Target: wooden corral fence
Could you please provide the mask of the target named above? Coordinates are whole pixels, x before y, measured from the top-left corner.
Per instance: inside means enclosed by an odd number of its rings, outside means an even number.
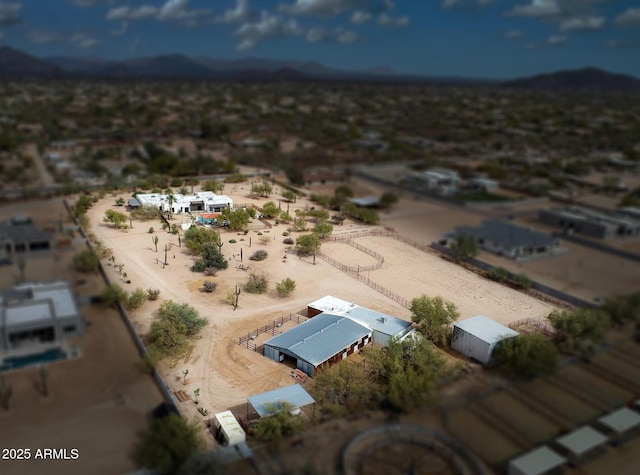
[[[509,328],[513,329],[522,333],[541,333],[549,337],[555,336],[555,331],[549,321],[544,319],[537,318],[533,318],[529,317],[529,318],[522,319],[508,324]]]
[[[294,320],[298,324],[307,320],[307,317],[299,314],[290,314],[287,316],[282,316],[281,318],[261,327],[260,327],[244,336],[238,337],[237,344],[246,348],[258,352],[258,345],[254,342],[258,336],[263,333],[267,333],[273,336],[283,333],[279,329],[287,322]]]

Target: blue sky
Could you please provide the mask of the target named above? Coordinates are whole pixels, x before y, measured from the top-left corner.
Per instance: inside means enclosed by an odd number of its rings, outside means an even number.
[[[387,66],[398,72],[442,76],[509,78],[563,69],[593,66],[640,77],[640,1],[634,0],[147,0],[0,0],[0,43],[24,50],[36,56],[73,56],[119,58],[178,53],[219,58],[260,57],[318,61],[333,67],[353,69]]]

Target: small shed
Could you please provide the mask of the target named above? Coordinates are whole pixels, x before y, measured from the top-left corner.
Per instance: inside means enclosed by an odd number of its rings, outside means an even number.
[[[475,317],[455,323],[454,326],[451,344],[452,348],[470,358],[478,361],[484,364],[490,363],[493,351],[502,340],[518,336],[518,332],[491,319],[492,318],[480,315]]]
[[[272,411],[270,406],[274,406],[276,409],[281,408],[283,402],[289,403],[295,410],[308,405],[315,403],[315,401],[309,393],[299,384],[295,384],[249,397],[248,402],[254,409],[258,416],[263,417],[272,415]]]
[[[514,459],[509,462],[508,475],[548,475],[556,473],[560,473],[559,471],[566,462],[566,459],[556,452],[546,446],[541,446]]]
[[[566,453],[573,465],[577,465],[579,462],[583,461],[598,452],[609,440],[607,436],[587,425],[586,425],[556,439],[556,444],[562,452]]]
[[[627,407],[623,407],[615,410],[604,416],[598,418],[597,423],[605,432],[611,434],[614,443],[621,443],[637,434],[640,430],[640,413],[637,412]]]
[[[215,432],[214,436],[216,440],[229,447],[246,441],[246,435],[240,424],[231,411],[228,410],[215,415],[213,420]]]

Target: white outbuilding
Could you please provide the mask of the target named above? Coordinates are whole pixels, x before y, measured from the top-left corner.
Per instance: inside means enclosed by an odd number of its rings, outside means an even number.
[[[481,315],[465,320],[454,323],[451,345],[453,349],[470,358],[478,361],[484,364],[490,363],[493,351],[500,342],[506,339],[518,336],[518,332],[491,319],[491,318]]]
[[[228,410],[215,415],[213,420],[215,433],[215,439],[222,443],[222,445],[231,446],[245,442],[246,438],[245,432],[236,418],[231,411]]]
[[[559,454],[548,447],[543,445],[514,459],[509,462],[508,471],[508,475],[544,475],[553,473],[561,467],[566,464],[566,459]]]

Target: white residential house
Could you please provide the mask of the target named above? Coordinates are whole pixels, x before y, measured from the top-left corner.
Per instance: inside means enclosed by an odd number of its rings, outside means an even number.
[[[456,171],[443,168],[435,167],[425,171],[413,173],[408,177],[409,181],[424,187],[428,190],[442,196],[450,196],[457,193],[460,185],[461,180],[460,177]]]
[[[185,213],[202,211],[207,212],[220,212],[227,207],[233,207],[233,201],[228,195],[218,195],[209,191],[203,191],[190,195],[174,194],[171,201],[169,195],[161,194],[136,194],[136,198],[142,206],[153,206],[164,212],[170,211],[174,214]]]

